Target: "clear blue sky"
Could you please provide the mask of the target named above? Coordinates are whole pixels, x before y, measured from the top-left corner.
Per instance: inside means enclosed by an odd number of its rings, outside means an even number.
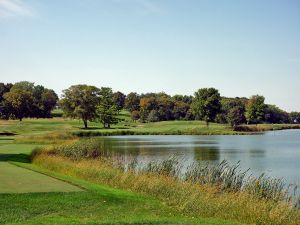
[[[223,96],[249,96],[255,94],[265,95],[267,103],[273,103],[288,111],[300,110],[300,0],[253,0],[249,1],[211,0],[91,0],[0,0],[0,82],[12,82],[27,80],[52,88],[59,93],[73,84],[84,83],[99,86],[108,86],[126,93],[131,91],[142,92],[153,92],[164,91],[170,94],[193,94],[199,87],[217,87]]]

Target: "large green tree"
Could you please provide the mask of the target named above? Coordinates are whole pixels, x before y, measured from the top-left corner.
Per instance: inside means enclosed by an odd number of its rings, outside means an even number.
[[[118,109],[116,104],[113,98],[113,93],[111,88],[106,87],[102,87],[100,90],[99,95],[100,93],[100,99],[99,103],[97,107],[97,113],[99,120],[103,125],[106,128],[110,128],[111,124],[116,124],[118,121],[117,114],[118,116]]]
[[[20,120],[21,122],[24,117],[30,116],[32,107],[33,105],[33,98],[32,93],[31,91],[27,89],[23,89],[22,86],[13,86],[10,91],[4,94],[4,98],[6,106],[7,108],[8,106],[9,114],[12,116]]]
[[[247,122],[257,124],[263,121],[265,117],[265,113],[266,107],[265,102],[264,104],[265,98],[262,96],[258,95],[254,95],[250,97],[246,106],[246,114]]]
[[[99,91],[100,91],[97,87],[93,86],[85,85],[74,85],[63,91],[63,96],[60,102],[61,107],[64,112],[64,115],[74,118],[82,119],[85,128],[88,128],[88,121],[94,120],[97,116],[96,109],[100,99],[99,96]]]
[[[202,88],[195,92],[193,100],[191,107],[196,118],[199,119],[206,121],[207,127],[209,124],[209,122],[211,122],[215,120],[216,115],[220,112],[221,106],[220,102],[221,98],[218,90],[214,88]]]
[[[43,86],[39,85],[33,87],[32,93],[34,99],[34,103],[31,114],[31,117],[42,118],[48,118],[52,115],[51,114],[52,109],[56,106],[58,99],[58,97],[56,93],[51,89],[44,88]]]

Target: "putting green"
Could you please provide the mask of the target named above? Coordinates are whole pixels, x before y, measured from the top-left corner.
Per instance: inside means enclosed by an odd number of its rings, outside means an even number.
[[[26,169],[16,166],[7,162],[0,162],[0,193],[20,193],[43,192],[74,192],[83,191],[78,187],[70,184],[45,175]]]

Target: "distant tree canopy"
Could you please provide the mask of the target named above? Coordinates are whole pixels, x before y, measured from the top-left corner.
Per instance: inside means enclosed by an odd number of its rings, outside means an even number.
[[[88,128],[88,121],[96,119],[97,115],[96,110],[99,103],[100,97],[100,89],[94,86],[84,85],[73,85],[67,89],[63,90],[63,94],[62,98],[59,103],[66,116],[74,118],[82,119],[85,128]]]
[[[0,83],[0,117],[5,119],[14,118],[21,120],[25,117],[45,118],[49,118],[51,115],[51,111],[56,105],[58,97],[54,91],[50,89],[45,88],[40,85],[35,86],[34,84],[26,81],[22,81],[14,84],[6,84]]]
[[[265,102],[264,104],[265,98],[262,96],[258,95],[254,95],[252,96],[251,96],[246,106],[246,116],[248,123],[252,123],[256,124],[262,122],[264,122],[263,121],[265,117],[266,107]]]
[[[113,93],[113,99],[114,103],[116,106],[118,111],[122,110],[125,106],[125,103],[126,95],[121,92],[118,91],[118,92]]]
[[[163,92],[157,93],[150,93],[140,94],[133,92],[126,95],[119,91],[113,92],[111,88],[107,87],[98,88],[94,86],[81,84],[74,85],[63,91],[63,95],[58,104],[64,112],[64,116],[81,119],[85,128],[88,128],[88,121],[100,121],[106,129],[118,122],[118,115],[121,110],[125,109],[129,111],[132,121],[149,122],[153,122],[173,120],[205,120],[208,126],[209,122],[214,122],[228,124],[234,128],[238,125],[248,123],[252,124],[263,123],[300,123],[300,112],[293,112],[289,113],[274,105],[265,104],[265,97],[258,95],[254,95],[249,98],[235,98],[221,97],[218,90],[214,88],[203,88],[195,92],[194,96],[184,95],[177,95],[171,96]],[[51,117],[51,112],[57,104],[58,98],[54,91],[27,81],[24,81],[13,84],[9,84],[0,83],[0,119],[19,119],[20,121],[25,117],[46,118]]]
[[[289,114],[286,112],[282,110],[278,107],[274,105],[266,105],[265,107],[264,114],[265,112],[264,122],[271,123],[281,123],[279,124],[285,123],[289,123],[290,121]]]
[[[125,108],[131,112],[139,110],[140,106],[140,97],[137,93],[133,92],[129,93],[126,97],[125,102]]]
[[[300,123],[300,112],[291,112],[289,115],[289,121],[292,123]]]
[[[204,88],[200,89],[196,92],[195,93],[193,101],[191,107],[197,119],[200,119],[206,121],[208,127],[209,122],[210,122],[214,121],[218,113],[220,112],[221,108],[221,101],[220,103],[221,98],[219,93],[217,89],[213,88]]]

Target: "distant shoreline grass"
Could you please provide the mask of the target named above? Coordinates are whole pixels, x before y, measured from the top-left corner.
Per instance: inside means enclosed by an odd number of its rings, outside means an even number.
[[[18,136],[22,135],[23,136],[40,136],[49,133],[53,135],[57,134],[65,136],[72,136],[72,135],[80,137],[99,136],[128,135],[253,135],[262,134],[263,132],[275,130],[294,129],[300,129],[300,124],[269,124],[247,125],[241,125],[233,129],[226,124],[211,123],[207,128],[205,121],[166,121],[151,123],[137,123],[126,120],[124,120],[114,126],[110,129],[105,129],[97,123],[93,122],[89,122],[89,129],[82,129],[82,123],[80,120],[76,120],[60,118],[54,118],[52,119],[25,119],[21,122],[14,120],[7,121],[3,120],[0,120],[0,134],[13,134]]]

